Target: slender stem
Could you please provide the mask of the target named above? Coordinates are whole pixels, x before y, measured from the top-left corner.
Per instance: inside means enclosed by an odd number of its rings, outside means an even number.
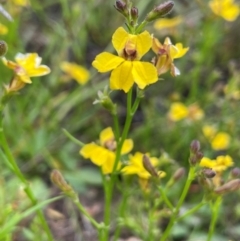
[[[115,172],[116,172],[118,164],[120,160],[122,147],[127,137],[128,133],[132,120],[133,117],[138,107],[140,101],[137,97],[134,104],[133,105],[134,108],[132,110],[132,88],[131,88],[127,95],[127,108],[126,119],[123,130],[122,134],[120,137],[119,141],[117,141],[117,146],[115,162],[110,180],[106,180],[104,176],[105,184],[104,183],[105,196],[105,203],[104,218],[104,222],[106,226],[110,226],[111,212],[111,204],[114,186],[117,179],[117,176]],[[108,240],[109,234],[109,228],[107,228],[103,233],[103,235],[101,241],[105,241]]]
[[[18,166],[11,152],[4,134],[4,132],[2,124],[2,118],[0,121],[0,143],[3,150],[6,156],[8,161],[12,167],[10,170],[14,172],[15,174],[24,185],[24,190],[27,195],[31,201],[33,206],[37,204],[38,202],[33,193],[28,182],[25,178]],[[48,237],[48,239],[49,241],[53,241],[54,240],[48,225],[43,214],[42,210],[37,210],[36,212]]]
[[[165,203],[169,208],[170,210],[174,210],[174,207],[168,198],[165,194],[165,191],[161,188],[163,187],[159,186],[158,189],[160,193],[162,198]]]
[[[119,122],[117,114],[113,114],[114,128],[115,139],[118,143],[119,139],[120,132],[119,127]]]
[[[200,203],[191,209],[189,210],[176,220],[177,222],[185,218],[194,213],[198,210],[207,203],[205,202],[200,202]]]
[[[88,219],[95,228],[100,232],[101,229],[103,228],[102,225],[101,225],[97,222],[96,221],[94,218],[92,218],[82,205],[79,201],[78,198],[74,198],[76,199],[72,199],[75,204],[81,213],[83,213]]]
[[[167,227],[162,236],[160,240],[161,241],[165,241],[169,236],[172,228],[177,219],[177,216],[182,205],[183,201],[184,201],[187,194],[190,186],[195,176],[195,167],[193,166],[191,166],[188,175],[188,177],[181,195],[176,207],[172,215]]]
[[[211,241],[212,237],[214,233],[215,228],[217,219],[218,217],[219,210],[222,202],[222,199],[220,195],[216,200],[212,207],[211,223],[210,224],[208,235],[207,241]]]

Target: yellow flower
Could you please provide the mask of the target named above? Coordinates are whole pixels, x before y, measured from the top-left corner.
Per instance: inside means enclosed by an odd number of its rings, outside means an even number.
[[[183,48],[183,45],[180,43],[175,44],[177,45],[173,45],[169,37],[165,38],[165,40],[163,44],[160,43],[157,39],[153,37],[152,49],[157,55],[156,59],[154,61],[156,67],[159,75],[163,74],[170,70],[171,75],[174,76],[180,75],[180,71],[175,67],[174,62],[173,64],[174,59],[179,58],[185,55],[189,48]]]
[[[127,175],[131,175],[136,174],[142,179],[149,179],[151,176],[151,174],[144,168],[143,163],[143,156],[145,155],[139,152],[137,152],[133,155],[130,155],[129,158],[129,165],[125,166],[122,170],[123,174]],[[152,166],[155,167],[157,166],[159,162],[158,158],[154,157],[149,157],[149,161],[150,160]],[[165,175],[165,173],[161,172],[159,174],[160,177],[164,177]]]
[[[84,158],[88,159],[88,158],[96,165],[101,167],[104,174],[107,174],[112,173],[116,157],[115,151],[116,149],[116,143],[115,139],[114,134],[111,127],[109,127],[105,129],[100,133],[100,145],[97,144],[93,142],[85,145],[84,146],[80,151],[80,153]],[[123,144],[123,146],[121,152],[122,155],[129,153],[132,150],[133,146],[133,141],[130,139],[126,139]],[[122,164],[118,163],[117,171],[118,170],[119,170]]]
[[[158,30],[161,30],[167,28],[172,28],[179,25],[183,20],[181,16],[176,16],[176,17],[169,19],[164,18],[156,20],[154,24],[154,28]]]
[[[187,117],[189,113],[188,109],[183,103],[179,102],[174,102],[173,104],[172,102],[169,113],[169,118],[173,121],[178,121],[183,119]]]
[[[227,156],[219,156],[215,159],[217,160],[212,160],[206,157],[203,157],[200,162],[200,166],[207,168],[213,169],[214,171],[219,172],[225,171],[228,168],[234,165],[234,163],[232,159],[229,155],[225,155]]]
[[[71,78],[75,79],[78,83],[84,85],[89,79],[89,71],[83,67],[74,63],[64,62],[62,62],[60,66],[62,70],[63,71],[68,74]]]
[[[231,139],[230,135],[225,132],[218,132],[211,141],[211,145],[214,150],[224,150],[228,148],[230,143]]]
[[[0,35],[4,35],[8,33],[8,28],[4,25],[0,23]]]
[[[202,129],[204,135],[208,140],[212,140],[214,137],[217,131],[217,130],[214,126],[208,125],[204,125]]]
[[[112,54],[107,52],[103,52],[96,57],[92,64],[99,72],[106,72],[111,71],[110,82],[110,89],[121,89],[128,92],[135,82],[140,89],[144,89],[148,85],[154,83],[158,80],[156,68],[152,64],[147,62],[143,62],[139,61],[144,54],[146,54],[151,47],[151,42],[152,42],[150,34],[146,31],[143,32],[137,35],[130,34],[125,31],[121,26],[115,32],[112,37],[112,43],[118,54],[118,57]]]
[[[32,82],[30,78],[30,77],[34,77],[46,75],[46,74],[50,73],[50,69],[48,66],[44,65],[40,65],[41,63],[42,58],[37,55],[39,54],[35,53],[31,53],[25,54],[18,53],[15,57],[15,62],[8,60],[4,57],[2,59],[3,63],[9,68],[13,70],[15,74],[12,82],[9,86],[5,86],[8,91],[16,91],[20,89],[26,84],[31,84]]]
[[[235,1],[233,0],[213,0],[209,2],[209,5],[211,9],[215,14],[224,18],[225,20],[230,21],[235,21],[239,14],[239,6],[233,2]]]
[[[12,0],[14,4],[24,7],[28,6],[29,5],[29,1],[27,0]]]

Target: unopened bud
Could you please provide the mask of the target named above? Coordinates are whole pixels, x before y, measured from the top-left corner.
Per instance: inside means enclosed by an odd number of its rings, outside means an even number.
[[[53,183],[60,189],[65,193],[68,194],[73,194],[74,192],[71,186],[67,184],[67,183],[61,173],[57,170],[53,170],[50,177]]]
[[[159,176],[156,170],[153,166],[151,162],[149,157],[147,155],[143,155],[143,159],[142,160],[144,168],[153,176],[155,177],[159,177]]]
[[[173,179],[175,182],[182,178],[185,174],[186,170],[185,172],[185,168],[181,167],[182,168],[177,169],[174,174],[173,177]]]
[[[2,40],[0,40],[0,57],[4,56],[7,52],[8,48],[8,47],[6,42]]]
[[[208,168],[206,168],[202,170],[202,175],[203,173],[204,177],[209,178],[213,178],[216,174],[217,173],[213,170]]]
[[[152,10],[147,16],[145,20],[145,21],[150,22],[157,19],[165,16],[170,13],[174,6],[174,2],[170,1],[168,1],[164,3],[159,5]]]
[[[131,10],[131,16],[133,21],[136,22],[138,18],[138,9],[136,7],[132,7]]]
[[[237,167],[231,170],[231,176],[232,178],[236,178],[240,176],[240,168]]]
[[[202,176],[198,178],[198,181],[201,186],[207,191],[212,191],[214,187],[214,186],[211,179],[206,178]]]
[[[113,103],[109,96],[109,93],[107,93],[107,89],[105,89],[104,92],[100,91],[98,91],[98,95],[99,99],[96,99],[93,103],[93,104],[97,104],[99,103],[107,110],[112,114],[115,115],[117,113],[117,109],[116,104]]]
[[[193,140],[190,145],[190,151],[194,153],[196,153],[200,151],[200,142],[197,140]]]
[[[219,194],[223,194],[228,193],[233,191],[237,191],[240,187],[240,179],[235,179],[233,180],[232,180],[215,189],[215,191],[214,189],[215,193]]]
[[[126,17],[127,17],[129,13],[128,12],[127,4],[124,2],[120,0],[117,0],[115,3],[114,7],[115,7],[117,11],[118,11]]]

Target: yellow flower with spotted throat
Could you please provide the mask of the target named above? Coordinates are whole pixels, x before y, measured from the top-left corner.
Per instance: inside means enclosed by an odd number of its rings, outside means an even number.
[[[110,82],[110,88],[114,90],[119,89],[127,92],[130,90],[134,83],[136,83],[140,89],[144,89],[147,85],[155,83],[158,80],[157,71],[153,64],[146,62],[140,61],[141,57],[148,52],[152,44],[152,40],[150,34],[146,31],[136,35],[127,33],[121,26],[115,32],[112,37],[112,43],[114,47],[118,54],[118,56],[112,54],[107,52],[104,52],[96,56],[96,57],[92,64],[99,72],[107,72],[111,71]]]
[[[84,158],[89,159],[96,165],[101,167],[104,174],[107,174],[112,173],[114,167],[116,156],[115,149],[116,151],[116,141],[111,127],[109,127],[105,129],[100,133],[100,144],[97,144],[94,142],[84,145],[82,149],[81,148],[80,153]],[[130,139],[126,139],[123,144],[123,146],[121,150],[121,155],[127,154],[128,153],[132,150],[133,146],[133,141]],[[117,170],[119,170],[121,166],[120,162],[119,164],[118,162]]]

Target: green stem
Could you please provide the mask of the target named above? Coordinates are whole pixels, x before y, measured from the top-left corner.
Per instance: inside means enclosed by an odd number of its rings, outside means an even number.
[[[132,120],[133,117],[138,107],[140,100],[139,98],[136,98],[132,109],[132,88],[131,88],[127,95],[127,110],[126,119],[123,130],[122,134],[120,137],[119,141],[117,141],[117,146],[115,162],[110,180],[106,180],[104,177],[105,183],[104,182],[105,198],[105,203],[104,218],[104,222],[106,226],[110,226],[111,212],[111,204],[113,192],[113,190],[117,177],[116,172],[118,164],[120,160],[122,147],[127,137],[128,133]],[[106,228],[104,232],[101,241],[105,241],[109,239],[109,228]]]
[[[211,223],[210,224],[208,235],[207,241],[211,241],[212,237],[214,233],[215,228],[217,219],[218,217],[219,210],[222,202],[222,199],[220,195],[216,200],[212,207]]]
[[[167,227],[162,236],[160,240],[161,241],[165,241],[169,236],[171,232],[173,226],[177,219],[177,215],[179,214],[179,211],[186,196],[188,192],[189,188],[191,184],[194,179],[195,175],[195,167],[193,166],[191,166],[188,175],[188,177],[181,195],[176,207],[172,215]]]
[[[174,207],[168,198],[165,194],[165,193],[161,186],[159,187],[158,188],[158,189],[160,193],[162,198],[165,203],[169,208],[172,212],[174,209]]]
[[[72,199],[75,204],[81,213],[83,213],[91,223],[98,231],[99,233],[100,231],[103,227],[102,225],[97,222],[96,221],[94,218],[92,218],[82,205],[79,201],[78,198],[74,198],[76,199]]]
[[[185,218],[194,213],[198,210],[203,206],[207,203],[206,202],[202,202],[200,203],[191,209],[189,210],[176,220],[177,222],[184,219]]]
[[[4,132],[2,124],[2,118],[0,121],[0,143],[3,150],[7,158],[7,159],[10,164],[12,168],[10,170],[14,172],[14,173],[24,185],[24,190],[28,197],[31,201],[33,206],[35,206],[38,202],[33,193],[28,182],[25,178],[18,166],[11,152],[4,134]],[[54,240],[48,225],[43,214],[42,210],[37,210],[36,212],[48,237],[48,239],[49,241],[53,241]]]

